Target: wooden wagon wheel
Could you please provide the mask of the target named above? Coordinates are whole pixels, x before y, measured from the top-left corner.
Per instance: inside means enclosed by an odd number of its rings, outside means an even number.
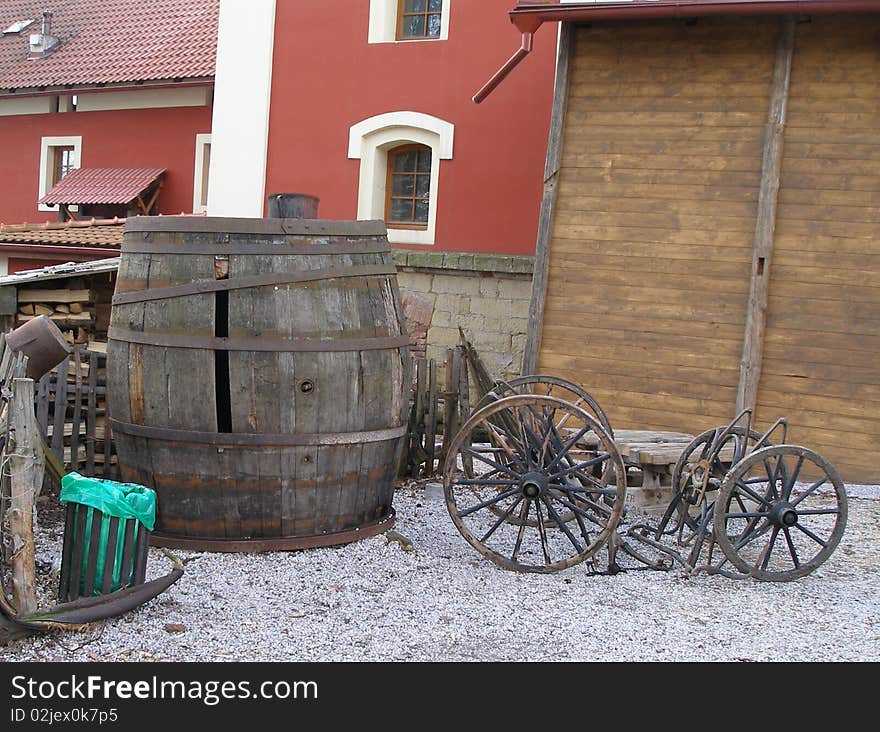
[[[502,398],[474,413],[451,442],[444,469],[444,491],[450,516],[463,537],[480,553],[502,568],[524,572],[553,572],[569,567],[595,555],[618,525],[623,509],[626,486],[624,465],[612,439],[597,420],[581,408],[563,400],[543,395],[519,395]],[[577,447],[586,433],[594,432],[599,446],[590,456],[578,454]],[[464,457],[472,458],[475,474],[467,474],[462,467]],[[474,432],[494,435],[490,444],[474,439]],[[565,513],[571,513],[571,521],[564,520]]]
[[[727,472],[757,446],[762,437],[759,433],[741,426],[727,426],[707,430],[694,438],[684,449],[675,464],[672,475],[673,498],[657,529],[656,538],[664,534],[678,534],[679,545],[689,544],[697,533],[708,532],[712,506]],[[670,526],[673,516],[677,521]],[[685,536],[685,529],[691,533]],[[770,444],[764,439],[763,445]]]
[[[835,468],[817,453],[797,445],[776,445],[758,449],[732,467],[723,483],[715,505],[714,537],[724,554],[739,571],[760,580],[789,581],[809,574],[831,555],[843,535],[847,516],[847,501],[845,487]]]
[[[532,394],[552,396],[571,403],[591,413],[600,423],[610,436],[614,434],[607,416],[598,403],[589,393],[580,386],[570,381],[554,376],[537,374],[523,376],[508,380],[497,380],[492,390],[484,396],[474,408],[478,409],[497,399],[518,394]]]

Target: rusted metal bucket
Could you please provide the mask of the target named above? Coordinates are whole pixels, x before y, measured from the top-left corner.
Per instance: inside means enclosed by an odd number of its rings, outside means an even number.
[[[313,195],[294,193],[279,193],[268,196],[268,218],[295,218],[316,219],[319,199]]]
[[[40,315],[12,331],[6,335],[6,343],[13,352],[23,352],[28,358],[27,377],[36,380],[40,378],[60,363],[72,352],[72,348],[65,340],[60,330],[51,319],[44,315]]]

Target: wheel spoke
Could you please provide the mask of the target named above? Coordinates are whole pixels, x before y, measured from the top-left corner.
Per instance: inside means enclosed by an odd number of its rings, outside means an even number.
[[[528,515],[531,505],[531,499],[527,499],[522,505],[519,518],[520,523],[519,526],[516,540],[511,558],[511,560],[515,562],[519,553],[524,536]]]
[[[610,458],[610,453],[602,453],[596,457],[586,461],[574,464],[569,467],[548,476],[550,480],[556,480],[572,472],[578,471],[601,464],[602,463]]]
[[[559,455],[544,468],[546,472],[549,472],[555,468],[560,461],[586,432],[590,431],[591,427],[588,425],[579,430],[578,432],[563,448]]]
[[[616,495],[618,489],[593,487],[586,487],[582,485],[556,484],[554,483],[553,488],[572,493],[597,494],[604,495]],[[582,475],[581,477],[591,482],[596,486],[603,485],[590,476]]]
[[[793,542],[790,533],[789,527],[785,527],[783,530],[785,535],[786,540],[795,568],[799,568],[800,564],[798,556]]]
[[[763,536],[773,525],[768,521],[765,525],[758,529],[753,533],[750,536],[744,532],[740,534],[738,543],[733,547],[737,550],[744,548],[745,546]]]
[[[792,507],[795,507],[829,480],[827,475],[814,483],[802,494],[794,501],[791,503]]]
[[[763,557],[760,568],[762,570],[766,570],[769,562],[772,551],[780,530],[778,526],[774,526],[771,536],[766,548],[762,553]]]
[[[480,479],[455,479],[455,485],[491,486],[518,486],[520,481],[510,480],[495,480],[482,478]]]
[[[480,453],[466,446],[462,445],[459,449],[461,453],[469,455],[492,467],[496,468],[500,472],[511,476],[515,478],[521,478],[522,475],[513,470],[509,466],[505,466],[490,459],[484,456]]]
[[[771,504],[768,500],[762,497],[742,481],[737,479],[736,483],[737,487],[748,495],[748,496],[762,504],[769,507]]]
[[[574,536],[566,524],[555,510],[550,503],[548,499],[544,495],[543,500],[547,508],[548,514],[552,517],[559,527],[564,532],[571,542],[578,554],[582,553],[585,550],[579,545]]]
[[[492,526],[480,540],[480,543],[485,543],[494,532],[498,529],[500,525],[506,521],[514,509],[523,501],[524,497],[522,495],[507,509],[506,509]]]
[[[799,516],[806,515],[825,515],[838,514],[840,513],[839,509],[809,509],[807,510],[798,510],[797,513]]]
[[[576,516],[580,516],[603,528],[607,527],[596,516],[564,498],[558,495],[553,497],[567,508],[571,510]],[[606,517],[610,515],[610,510],[605,506],[601,506],[588,501],[584,502],[606,514]]]
[[[492,498],[457,512],[458,517],[462,518],[475,512],[497,503],[519,492],[519,488],[517,487],[500,493]]]
[[[795,524],[796,527],[805,534],[823,547],[823,548],[827,546],[827,542],[824,541],[812,532],[799,524]]]
[[[798,475],[805,460],[805,455],[800,455],[797,463],[789,480],[786,480],[783,489],[782,499],[787,501],[789,500]]]
[[[535,510],[536,510],[539,533],[543,553],[546,564],[551,564],[552,562],[550,558],[544,521],[540,508],[540,503],[535,500]]]
[[[764,516],[766,515],[766,513],[754,512],[740,512],[738,513],[727,513],[726,516],[728,518],[752,518]]]

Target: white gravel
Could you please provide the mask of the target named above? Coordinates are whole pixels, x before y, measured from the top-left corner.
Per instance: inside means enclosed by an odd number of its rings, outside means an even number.
[[[841,544],[829,560],[805,578],[783,584],[670,572],[630,571],[612,576],[591,575],[586,563],[552,575],[518,574],[500,569],[474,551],[457,532],[442,502],[428,497],[420,486],[409,484],[397,489],[397,531],[411,539],[416,551],[406,554],[398,543],[379,536],[340,547],[288,553],[242,554],[178,552],[187,562],[184,577],[168,591],[135,611],[79,631],[53,632],[18,641],[0,649],[0,661],[543,661],[879,661],[880,649],[880,486],[849,486],[849,521]],[[39,538],[38,559],[57,562],[60,551],[59,527],[48,527]],[[150,549],[149,578],[165,572],[169,562],[157,549]]]

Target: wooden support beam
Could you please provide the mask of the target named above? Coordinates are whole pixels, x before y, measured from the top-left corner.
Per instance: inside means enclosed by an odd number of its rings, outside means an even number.
[[[13,548],[12,557],[12,584],[13,604],[20,615],[29,615],[37,610],[35,582],[35,550],[33,528],[33,512],[36,498],[42,485],[44,468],[43,449],[34,409],[34,383],[32,379],[16,378],[13,382],[13,391],[11,409],[11,419],[14,432],[14,443],[7,452],[10,465],[10,487],[11,499],[8,517]]]
[[[527,331],[527,337],[521,370],[522,375],[532,374],[536,372],[541,339],[549,269],[551,243],[562,151],[562,139],[568,100],[568,84],[574,24],[566,22],[561,24],[552,110],[544,177],[544,187],[539,220]]]
[[[739,413],[744,409],[754,409],[761,370],[770,274],[770,267],[773,250],[777,203],[783,156],[784,133],[793,59],[796,22],[793,16],[785,16],[781,20],[771,87],[769,108],[766,126],[749,292],[735,413]]]

